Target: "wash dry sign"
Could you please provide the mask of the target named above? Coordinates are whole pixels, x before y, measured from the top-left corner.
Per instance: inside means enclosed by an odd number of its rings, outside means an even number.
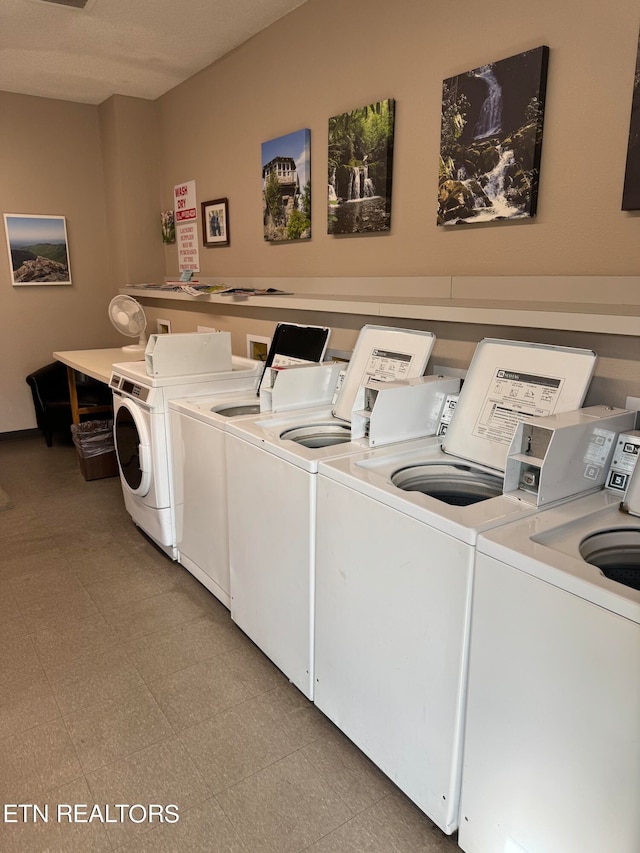
[[[195,181],[188,181],[174,186],[174,214],[178,252],[178,267],[180,272],[187,271],[200,271],[197,226],[196,191]]]

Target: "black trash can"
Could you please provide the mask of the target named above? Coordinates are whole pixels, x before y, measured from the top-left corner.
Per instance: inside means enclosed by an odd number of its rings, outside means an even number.
[[[77,450],[80,468],[85,480],[99,479],[118,475],[118,467],[113,438],[113,420],[92,420],[71,425],[72,438]]]

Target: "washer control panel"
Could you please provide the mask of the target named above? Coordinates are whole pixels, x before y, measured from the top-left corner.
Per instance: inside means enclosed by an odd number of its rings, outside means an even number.
[[[635,427],[636,412],[605,406],[593,406],[570,412],[532,419],[518,424],[507,459],[503,493],[538,506],[547,506],[559,501],[603,488],[609,479],[611,462],[614,458],[619,436],[630,433]]]
[[[640,429],[619,434],[607,478],[605,488],[624,495],[627,489],[640,452]]]

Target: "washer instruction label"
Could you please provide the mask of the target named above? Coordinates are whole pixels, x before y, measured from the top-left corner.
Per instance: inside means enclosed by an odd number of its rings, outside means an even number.
[[[473,435],[503,444],[510,443],[518,423],[523,420],[553,414],[564,383],[563,378],[534,375],[502,368],[497,368],[485,396],[485,402],[473,430]]]
[[[276,353],[273,359],[271,366],[275,368],[291,366],[312,363],[308,361],[310,360]]]
[[[368,378],[380,381],[394,381],[407,379],[409,375],[409,369],[413,359],[412,355],[404,353],[399,353],[377,348],[373,348],[371,352],[368,364],[365,369],[364,375]]]
[[[436,435],[441,436],[445,436],[449,425],[450,424],[458,402],[459,394],[449,394],[446,398]]]
[[[609,458],[614,441],[617,439],[617,432],[596,427],[583,458],[584,463],[595,465],[600,467],[604,466]]]

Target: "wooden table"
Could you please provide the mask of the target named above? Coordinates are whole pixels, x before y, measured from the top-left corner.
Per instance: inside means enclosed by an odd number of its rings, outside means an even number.
[[[128,353],[121,348],[53,352],[53,357],[67,366],[73,424],[79,424],[81,414],[112,411],[112,406],[97,406],[85,407],[79,406],[76,385],[76,371],[89,376],[108,385],[110,380],[112,364],[144,360],[144,354],[136,353]]]

